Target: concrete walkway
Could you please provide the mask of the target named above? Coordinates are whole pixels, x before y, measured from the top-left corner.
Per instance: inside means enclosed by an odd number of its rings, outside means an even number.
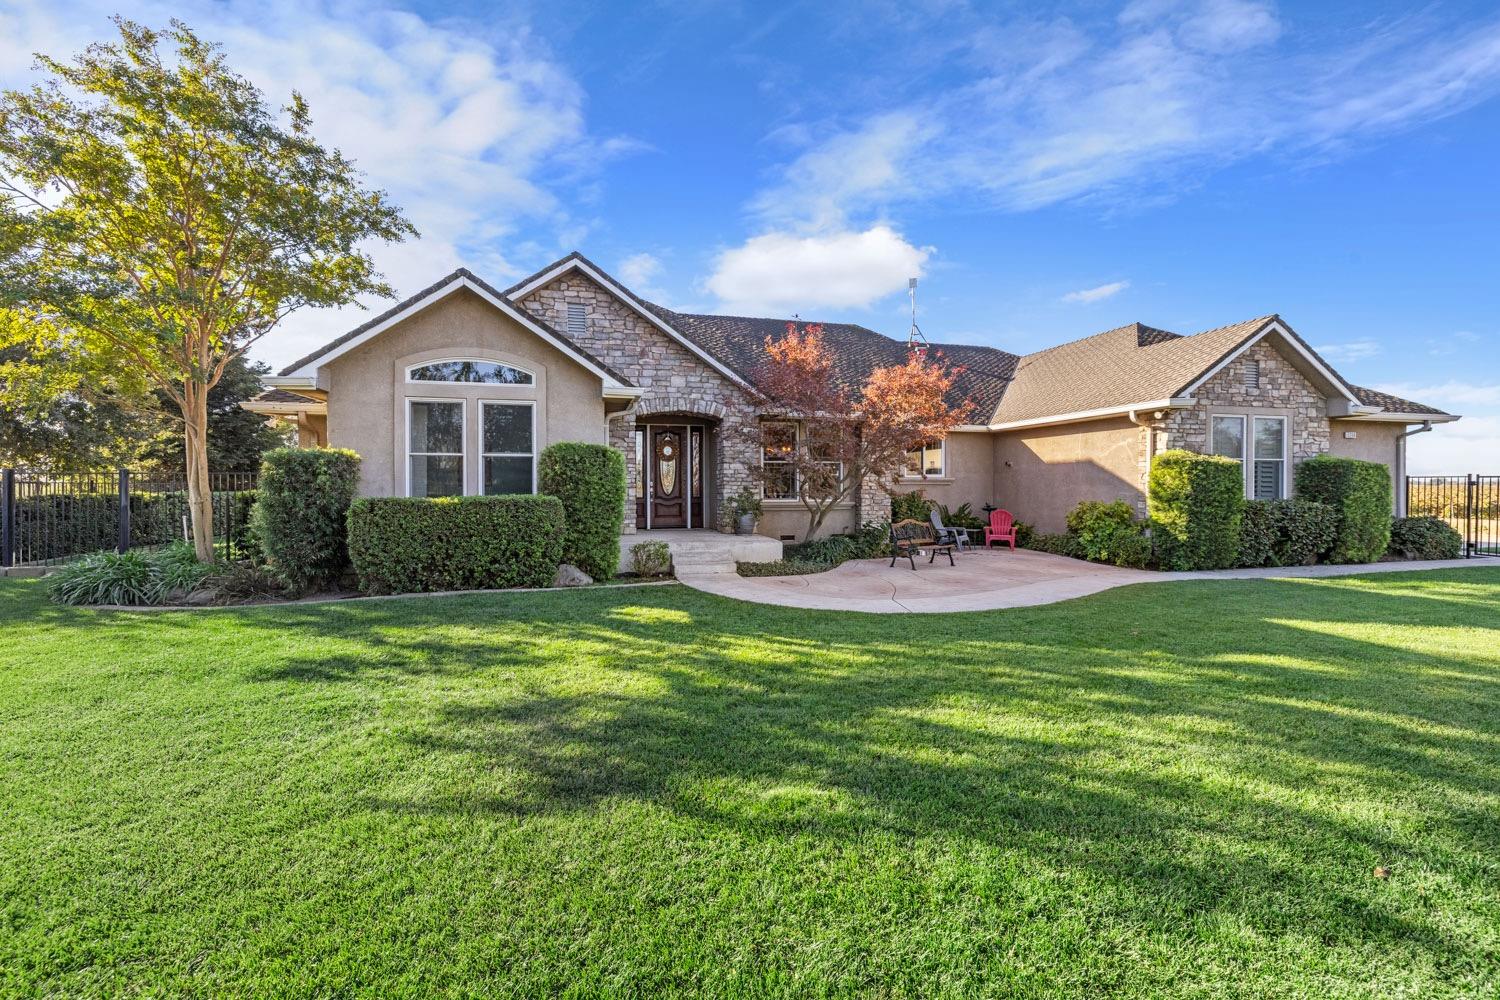
[[[888,559],[850,561],[821,574],[756,578],[725,575],[683,577],[682,583],[706,592],[752,602],[801,608],[882,613],[979,611],[1050,604],[1130,584],[1201,579],[1232,579],[1329,577],[1360,574],[1490,566],[1500,569],[1500,559],[1458,560],[1191,572],[1159,572],[1124,569],[1034,551],[999,549],[958,554],[952,568],[943,557],[930,564],[920,559],[915,572],[904,559],[891,568]]]

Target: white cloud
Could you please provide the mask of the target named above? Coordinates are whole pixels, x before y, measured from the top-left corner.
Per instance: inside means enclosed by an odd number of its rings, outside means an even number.
[[[278,105],[296,88],[312,107],[315,135],[353,158],[374,186],[387,190],[421,232],[421,240],[394,247],[370,247],[371,253],[399,294],[409,294],[462,263],[499,282],[521,270],[500,248],[530,225],[556,233],[573,224],[558,181],[622,150],[620,141],[594,141],[584,126],[582,90],[515,16],[505,18],[503,31],[489,32],[456,22],[433,23],[393,7],[353,5],[342,0],[254,2],[250,0],[149,0],[131,5],[131,18],[156,27],[179,16],[204,38],[223,43],[230,66],[252,79]],[[66,5],[24,0],[0,9],[0,86],[29,83],[32,51],[66,58],[88,43],[114,35],[106,17],[118,7],[107,0],[82,0]],[[297,314],[264,341],[258,355],[279,364],[300,355],[368,317],[362,310],[347,310]]]
[[[617,273],[620,281],[633,290],[639,290],[649,287],[653,281],[662,271],[662,263],[656,256],[647,252],[639,252],[624,259],[619,266]]]
[[[1500,469],[1500,383],[1479,383],[1450,380],[1443,382],[1421,383],[1387,383],[1378,387],[1383,391],[1462,415],[1458,422],[1437,424],[1432,432],[1416,435],[1408,441],[1408,472],[1413,475],[1460,475],[1473,472],[1491,474]]]
[[[707,289],[720,300],[720,311],[732,313],[783,313],[821,308],[865,307],[887,295],[905,288],[908,277],[920,277],[933,248],[916,247],[887,225],[877,225],[863,231],[840,231],[802,236],[779,232],[765,233],[719,255],[712,275],[706,281]]]
[[[992,18],[963,23],[955,10],[943,28],[955,40],[944,53],[951,68],[968,76],[940,93],[888,104],[833,131],[784,126],[778,134],[812,139],[753,206],[763,218],[797,218],[814,225],[857,224],[858,212],[880,216],[899,203],[935,197],[981,196],[1005,209],[1022,210],[1071,200],[1170,197],[1185,178],[1271,149],[1301,157],[1456,113],[1500,90],[1500,21],[1442,24],[1435,16],[1363,25],[1353,45],[1344,33],[1331,45],[1302,32],[1286,45],[1293,26],[1283,25],[1271,4],[1249,0],[1139,0],[1106,26],[1059,17],[1047,22],[996,23]]]
[[[1315,350],[1327,360],[1335,362],[1351,362],[1363,360],[1379,355],[1384,349],[1379,342],[1371,340],[1360,340],[1348,342],[1314,346]]]
[[[1463,407],[1500,407],[1500,383],[1475,383],[1451,380],[1438,383],[1389,383],[1379,387],[1381,391],[1455,412],[1463,412]]]
[[[1090,288],[1074,291],[1062,296],[1062,302],[1089,304],[1110,298],[1128,288],[1131,283],[1127,280],[1122,280]]]

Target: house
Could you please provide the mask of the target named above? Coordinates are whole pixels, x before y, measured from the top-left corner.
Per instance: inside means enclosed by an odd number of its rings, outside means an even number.
[[[783,335],[787,319],[684,314],[644,300],[577,252],[503,291],[462,268],[284,369],[247,408],[296,425],[301,444],[349,447],[363,456],[360,489],[366,495],[430,496],[532,491],[540,449],[558,440],[607,443],[624,453],[629,477],[626,528],[726,528],[726,498],[746,486],[765,492],[762,534],[799,538],[807,520],[788,473],[777,474],[778,448],[801,431],[780,421],[755,383],[767,338]],[[1024,356],[981,345],[933,344],[951,364],[962,367],[954,393],[973,403],[976,422],[912,450],[904,484],[948,505],[997,503],[1044,530],[1061,530],[1065,514],[1081,500],[1126,498],[1144,512],[1149,459],[1167,447],[1219,453],[1244,460],[1246,496],[1272,498],[1290,495],[1294,464],[1323,452],[1383,462],[1402,480],[1407,436],[1459,418],[1433,408],[1349,384],[1279,316],[1269,315],[1187,337],[1136,323]],[[903,361],[908,345],[854,324],[824,323],[824,335],[843,378],[856,385],[874,368]],[[871,482],[827,523],[834,532],[889,515],[889,495]]]

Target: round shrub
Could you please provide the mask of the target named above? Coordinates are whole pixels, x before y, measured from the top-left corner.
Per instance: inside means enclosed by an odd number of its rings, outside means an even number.
[[[634,571],[641,577],[665,576],[671,568],[671,558],[670,549],[667,543],[659,541],[645,541],[633,545],[630,550]]]
[[[1328,504],[1336,510],[1337,534],[1329,560],[1336,563],[1367,563],[1376,561],[1387,551],[1391,533],[1393,496],[1390,472],[1384,464],[1321,454],[1304,462],[1297,468],[1295,476],[1296,492],[1300,498]]]
[[[898,523],[903,520],[914,520],[927,522],[934,503],[925,497],[921,489],[903,493],[891,493],[891,523]]]
[[[476,497],[414,498],[360,498],[348,510],[349,553],[362,591],[376,594],[550,586],[561,561],[565,511],[559,498],[546,495],[504,495]]]
[[[271,569],[291,587],[303,591],[330,584],[338,579],[347,568],[346,517],[356,489],[360,459],[355,452],[342,449],[284,449],[271,450],[263,456],[255,504],[251,517],[251,531]]]
[[[1241,462],[1228,458],[1194,453],[1179,449],[1162,452],[1153,460],[1149,480],[1149,506],[1153,540],[1161,567],[1168,570],[1226,569],[1236,564],[1245,497]]]
[[[1447,522],[1435,517],[1408,517],[1395,519],[1392,525],[1388,555],[1395,558],[1426,560],[1455,559],[1463,554],[1463,536]]]
[[[576,566],[596,579],[607,579],[614,576],[618,569],[626,492],[625,464],[621,453],[608,446],[571,442],[550,445],[541,453],[538,476],[540,493],[558,497],[563,504],[565,523],[562,540],[562,561]]]

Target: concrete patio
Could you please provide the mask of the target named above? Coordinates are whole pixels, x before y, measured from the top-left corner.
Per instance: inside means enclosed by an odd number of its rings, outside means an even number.
[[[752,602],[811,609],[883,613],[979,611],[1040,605],[1081,597],[1128,584],[1203,579],[1327,577],[1371,573],[1483,566],[1500,567],[1500,560],[1490,559],[1381,563],[1352,566],[1320,566],[1174,573],[1123,569],[1035,551],[998,549],[958,553],[954,567],[941,556],[933,564],[920,559],[915,572],[904,559],[892,567],[887,559],[850,561],[822,574],[755,578],[724,574],[679,576],[685,584],[706,592]]]

